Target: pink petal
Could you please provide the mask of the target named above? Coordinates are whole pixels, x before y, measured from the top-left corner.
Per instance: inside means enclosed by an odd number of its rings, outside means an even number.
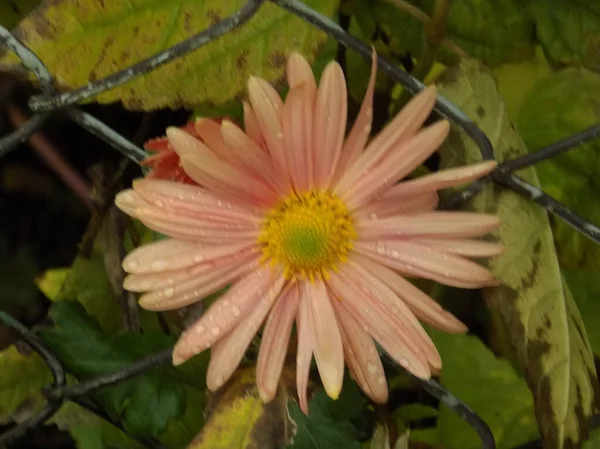
[[[412,243],[408,241],[360,241],[355,244],[355,249],[358,253],[363,254],[389,267],[400,271],[410,276],[415,276],[433,280],[449,286],[464,288],[481,288],[487,286],[498,285],[496,281],[488,270],[477,264],[461,257],[439,251],[429,247]]]
[[[198,271],[194,270],[188,278],[176,284],[162,286],[157,289],[143,295],[139,299],[139,305],[147,310],[160,311],[177,309],[194,303],[238,280],[260,265],[260,256],[251,252],[240,254],[234,262],[229,258],[225,258],[208,271],[198,267]]]
[[[429,365],[422,351],[418,350],[413,342],[406,342],[404,332],[399,329],[389,313],[381,307],[373,296],[342,270],[338,273],[332,272],[328,284],[339,299],[340,303],[354,318],[383,348],[390,356],[406,369],[418,377],[428,379],[431,374]]]
[[[343,72],[338,63],[332,61],[325,69],[321,78],[317,95],[314,114],[313,144],[315,171],[315,186],[321,188],[327,188],[334,175],[340,156],[345,133],[347,114],[347,99],[346,84]]]
[[[244,126],[246,134],[261,148],[264,149],[266,145],[263,138],[257,118],[252,108],[248,103],[244,101],[243,103],[244,117]]]
[[[314,350],[315,358],[323,385],[328,396],[337,400],[342,387],[344,370],[344,359],[342,342],[334,311],[325,285],[322,280],[317,280],[313,283],[307,283],[307,295],[302,299],[308,302],[309,327]]]
[[[430,156],[442,143],[446,138],[450,129],[449,122],[443,120],[429,127],[425,128],[413,137],[403,142],[388,155],[378,164],[363,172],[364,176],[343,193],[342,199],[346,200],[348,207],[352,210],[365,204],[371,199],[381,193],[407,175]]]
[[[393,200],[383,199],[375,200],[366,204],[360,208],[353,214],[357,222],[361,222],[364,220],[376,220],[393,216],[400,215],[416,214],[435,210],[438,205],[439,198],[436,192],[428,192],[421,194],[416,194],[405,197],[401,199],[391,199]]]
[[[219,158],[230,163],[233,166],[240,170],[245,171],[238,158],[224,140],[221,134],[221,125],[214,120],[200,118],[193,124],[197,133],[201,138],[205,145]]]
[[[256,244],[249,244],[211,245],[198,242],[168,239],[147,244],[135,249],[124,258],[122,265],[126,272],[135,274],[156,273],[184,268],[212,261],[229,256],[234,256],[246,249],[252,248]]]
[[[372,338],[340,304],[340,301],[332,301],[340,326],[340,330],[344,344],[344,356],[351,373],[363,391],[376,403],[385,403],[388,399],[388,392],[387,383],[384,370],[376,347]]]
[[[299,284],[300,296],[298,307],[298,314],[296,320],[297,335],[298,341],[296,361],[296,369],[297,389],[300,408],[306,414],[308,414],[308,405],[307,394],[308,382],[313,353],[313,346],[310,328],[309,304],[308,291],[308,283],[302,282]]]
[[[414,238],[411,242],[421,245],[432,247],[437,250],[466,257],[480,258],[485,257],[491,257],[503,254],[506,248],[500,244],[483,241],[463,239],[441,238]]]
[[[273,307],[265,326],[263,333],[258,357],[256,370],[258,391],[263,401],[269,403],[276,395],[290,339],[292,327],[297,314],[299,299],[299,289],[297,284],[289,284]]]
[[[394,216],[377,220],[362,220],[356,224],[356,230],[360,239],[371,239],[400,238],[416,236],[424,236],[428,237],[435,236],[466,237],[482,236],[497,228],[501,223],[499,217],[489,214],[450,211],[452,212],[429,212],[419,214]]]
[[[133,181],[133,186],[136,193],[147,202],[157,207],[164,207],[177,210],[178,212],[214,220],[222,219],[256,223],[262,223],[262,216],[256,215],[261,212],[222,199],[202,187],[162,180],[139,179]]]
[[[287,67],[287,79],[289,87],[292,89],[299,86],[304,85],[307,91],[307,95],[310,99],[312,105],[317,94],[317,87],[311,66],[305,58],[300,53],[295,52],[288,58]]]
[[[280,270],[274,271],[269,267],[263,267],[252,272],[235,284],[209,308],[205,314],[182,334],[173,351],[173,365],[179,365],[193,356],[209,348],[244,319],[253,308],[257,306],[259,301],[273,301],[279,294],[285,281]]]
[[[273,304],[272,298],[267,297],[258,301],[247,317],[242,321],[232,330],[214,344],[211,350],[211,356],[207,374],[207,386],[210,391],[215,391],[221,387],[231,376],[241,361],[246,351],[266,317]]]
[[[352,258],[344,268],[345,274],[351,277],[363,290],[367,294],[372,297],[377,304],[391,317],[395,324],[394,327],[402,334],[407,345],[413,345],[414,349],[417,353],[423,353],[430,367],[436,369],[441,368],[442,362],[439,354],[434,344],[419,322],[414,315],[402,300],[388,287],[377,278],[372,275],[364,268],[360,264],[356,259]]]
[[[283,127],[284,143],[286,150],[286,163],[290,170],[292,182],[297,191],[307,191],[314,183],[314,158],[312,141],[313,125],[313,103],[306,85],[303,84],[290,89],[283,110]]]
[[[266,152],[262,150],[259,146],[238,127],[230,121],[224,120],[221,126],[221,133],[226,143],[230,146],[232,151],[243,167],[278,193],[283,194],[287,192],[287,188],[282,182],[281,178],[276,176],[276,171],[273,165],[273,161]]]
[[[379,279],[399,297],[409,308],[414,313],[417,318],[443,331],[454,333],[462,333],[467,331],[467,327],[451,314],[443,309],[439,304],[411,283],[392,270],[379,263],[358,255],[353,255],[354,259],[366,270],[373,276]]]
[[[246,174],[230,164],[216,157],[214,153],[200,141],[177,128],[172,127],[167,129],[167,134],[169,141],[181,158],[181,165],[189,176],[201,185],[205,185],[211,190],[218,188],[219,192],[212,192],[226,197],[233,195],[252,204],[270,205],[274,203],[277,198],[274,192],[262,183]],[[206,185],[207,181],[211,185]]]
[[[352,165],[359,157],[362,153],[371,131],[373,111],[373,99],[377,70],[377,54],[373,46],[371,73],[366,92],[361,107],[350,132],[343,147],[341,157],[337,169],[335,180],[339,180],[343,175],[348,167]]]
[[[283,134],[281,122],[281,117],[283,106],[283,102],[273,87],[266,81],[256,77],[250,77],[248,84],[248,91],[250,101],[258,122],[269,153],[273,159],[276,167],[282,171],[282,175],[287,175],[288,172],[284,154],[285,150],[283,143]]]
[[[477,164],[443,170],[423,176],[419,178],[402,182],[392,187],[385,192],[382,198],[389,199],[396,198],[401,199],[414,194],[444,189],[450,187],[458,186],[486,175],[496,169],[497,165],[497,161],[485,161]]]
[[[372,140],[363,153],[348,169],[334,190],[340,195],[362,178],[365,171],[369,170],[383,160],[389,154],[395,151],[397,146],[411,138],[429,116],[435,103],[437,92],[435,86],[430,86],[414,97],[378,135]]]

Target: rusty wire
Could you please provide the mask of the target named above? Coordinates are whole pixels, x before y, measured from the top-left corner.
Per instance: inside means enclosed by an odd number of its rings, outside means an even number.
[[[39,58],[6,29],[0,27],[0,41],[20,58],[23,65],[36,76],[42,92],[30,99],[29,106],[33,114],[27,123],[0,139],[0,157],[27,140],[53,114],[63,109],[72,120],[138,164],[145,156],[144,150],[75,105],[151,71],[205,45],[246,22],[258,12],[265,0],[248,0],[238,11],[192,37],[166,50],[107,77],[68,92],[56,92],[52,76]],[[41,356],[53,374],[53,383],[43,390],[48,403],[38,414],[0,434],[0,447],[16,440],[51,417],[66,400],[73,401],[123,430],[121,424],[113,419],[87,396],[91,391],[126,380],[170,361],[171,349],[146,358],[122,370],[70,386],[66,385],[64,368],[61,362],[41,339],[7,314],[0,312],[0,323],[15,331],[25,343]],[[455,206],[477,194],[490,180],[506,187],[535,202],[595,242],[600,244],[600,228],[571,211],[558,201],[513,173],[518,170],[554,156],[600,136],[600,123],[566,139],[516,159],[504,162],[487,178],[475,182],[451,199],[448,204]],[[371,61],[371,47],[350,35],[333,21],[312,10],[298,0],[269,0],[273,3],[302,18],[363,57],[367,62]],[[435,381],[418,381],[422,388],[452,409],[477,431],[484,449],[494,449],[496,445],[489,427],[475,412]],[[443,97],[439,97],[434,110],[463,129],[477,145],[484,160],[494,159],[494,151],[489,139],[463,111]],[[415,95],[425,87],[421,82],[379,55],[378,64],[381,71]],[[163,444],[152,438],[134,439],[150,449],[166,449]]]

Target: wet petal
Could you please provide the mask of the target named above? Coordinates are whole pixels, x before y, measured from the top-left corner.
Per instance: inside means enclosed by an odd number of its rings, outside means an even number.
[[[266,297],[258,301],[247,317],[232,330],[214,344],[211,351],[211,356],[207,373],[207,386],[210,391],[215,391],[221,387],[231,376],[241,361],[246,351],[266,317],[273,304],[273,298]]]
[[[340,327],[340,329],[344,343],[344,357],[351,373],[365,394],[377,403],[385,403],[388,399],[388,392],[387,383],[383,366],[376,347],[372,338],[340,304],[339,301],[332,301]]]
[[[286,150],[286,157],[293,185],[297,190],[302,191],[308,190],[313,183],[314,177],[314,158],[312,141],[313,123],[313,103],[304,84],[291,89],[287,96],[283,111],[283,123],[284,143]]]
[[[334,190],[340,195],[361,179],[365,171],[369,170],[380,162],[388,155],[395,152],[398,145],[412,137],[423,124],[430,114],[435,103],[437,92],[435,86],[430,86],[414,97],[378,135],[373,138],[363,153],[348,169]]]
[[[272,268],[264,267],[252,272],[234,285],[209,308],[204,315],[182,334],[173,351],[173,363],[177,366],[195,355],[209,348],[244,319],[253,308],[261,301],[273,301],[279,294],[285,282],[280,270],[274,272]]]
[[[244,128],[246,133],[261,149],[265,150],[265,144],[260,127],[258,120],[250,104],[245,101],[243,102],[244,118]]]
[[[315,186],[323,188],[328,186],[332,179],[340,157],[345,133],[347,116],[347,99],[346,84],[343,72],[338,63],[332,62],[325,69],[321,78],[317,95],[314,113],[313,144],[315,171]]]
[[[365,169],[361,179],[344,192],[342,198],[347,201],[348,207],[352,210],[365,204],[370,200],[383,192],[392,185],[406,176],[438,149],[449,133],[450,127],[449,122],[443,120],[429,127],[425,128],[413,137],[400,144],[397,148],[380,162],[369,170]]]
[[[481,288],[487,286],[497,285],[497,282],[489,271],[483,267],[471,261],[461,257],[439,251],[432,248],[407,241],[362,241],[356,243],[355,250],[359,253],[372,258],[389,267],[411,276],[416,276],[436,281],[446,285],[462,288]]]
[[[460,256],[478,258],[491,257],[503,254],[506,248],[501,244],[483,241],[464,239],[438,238],[416,238],[410,240],[414,243],[435,248],[437,250]]]
[[[314,103],[317,93],[317,87],[314,75],[311,67],[307,60],[300,54],[295,51],[288,59],[286,71],[288,84],[291,89],[303,85],[306,87],[308,97],[311,99],[311,103]]]
[[[443,331],[454,333],[462,333],[467,331],[467,327],[451,314],[443,309],[438,303],[411,283],[392,270],[379,263],[358,255],[353,255],[354,259],[366,270],[373,276],[380,280],[398,296],[409,308],[414,313],[417,318]]]
[[[203,118],[198,118],[194,124],[196,131],[206,146],[218,157],[223,160],[228,162],[235,167],[243,171],[245,169],[238,158],[224,140],[220,130],[221,126],[217,121]]]
[[[263,401],[268,402],[272,400],[276,394],[288,347],[293,324],[297,314],[299,299],[299,290],[297,284],[290,284],[282,294],[273,308],[266,323],[263,333],[258,357],[256,370],[258,391]]]
[[[308,382],[313,353],[313,346],[309,321],[309,313],[308,282],[300,282],[299,286],[300,292],[300,296],[298,308],[298,315],[296,321],[298,340],[296,363],[296,369],[297,389],[300,408],[306,414],[308,414],[308,405],[307,394]]]
[[[340,333],[335,316],[325,284],[320,279],[312,283],[307,284],[307,294],[305,298],[308,303],[309,326],[316,362],[323,385],[328,396],[334,399],[338,398],[342,387],[344,368],[343,346]]]
[[[356,229],[360,239],[373,239],[400,238],[416,236],[421,236],[471,237],[482,236],[497,228],[501,223],[500,218],[494,215],[479,213],[453,212],[434,212],[411,215],[395,216],[378,220],[364,220],[357,223]]]
[[[416,194],[404,197],[400,199],[381,199],[372,201],[357,209],[354,215],[356,221],[361,222],[364,220],[376,220],[393,216],[402,215],[417,214],[434,210],[438,207],[439,198],[436,192],[427,192],[422,194]]]

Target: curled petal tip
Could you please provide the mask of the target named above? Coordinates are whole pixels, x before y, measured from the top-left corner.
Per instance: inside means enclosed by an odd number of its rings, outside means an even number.
[[[175,351],[174,350],[172,357],[172,362],[173,366],[178,366],[182,364],[189,359],[187,358],[182,356],[179,352]]]

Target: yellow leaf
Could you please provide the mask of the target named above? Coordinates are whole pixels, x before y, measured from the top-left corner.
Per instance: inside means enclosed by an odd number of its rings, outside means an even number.
[[[569,298],[569,293],[563,286],[547,213],[529,200],[495,184],[491,184],[472,202],[472,207],[479,211],[498,214],[503,222],[495,237],[507,247],[506,253],[490,262],[491,271],[503,282],[503,286],[484,290],[484,295],[492,314],[498,317],[506,329],[508,337],[523,370],[534,399],[537,420],[546,449],[559,449],[565,447],[578,447],[587,434],[587,421],[591,414],[598,385],[590,347],[576,307]],[[501,161],[526,154],[527,150],[508,119],[503,101],[497,91],[495,81],[490,71],[477,61],[465,60],[458,67],[448,70],[441,81],[440,93],[455,103],[473,119],[490,139],[495,149],[497,159]],[[443,165],[459,165],[480,160],[479,150],[461,130],[452,133],[442,152]],[[538,178],[534,168],[518,172],[525,180],[539,187]]]
[[[287,402],[288,398],[284,388],[280,388],[278,395],[269,404],[264,404],[259,396],[256,386],[255,367],[240,369],[225,387],[215,393],[207,406],[209,416],[202,431],[187,448],[192,449],[275,449],[286,446],[290,440],[291,427],[287,411]],[[293,372],[288,372],[284,367],[283,379],[293,379]]]
[[[56,300],[62,289],[63,284],[69,272],[68,268],[49,269],[35,279],[36,284],[45,296],[52,301]]]
[[[206,29],[237,11],[247,0],[171,0],[167,1],[145,0],[124,1],[120,0],[45,0],[40,8],[23,20],[17,29],[18,36],[41,58],[55,78],[57,85],[64,90],[77,88],[116,72],[168,48]],[[256,15],[245,24],[197,50],[129,83],[99,95],[96,100],[101,103],[121,101],[127,109],[148,110],[169,107],[193,107],[205,103],[221,104],[241,94],[250,74],[260,75],[272,81],[282,77],[287,55],[296,49],[312,59],[324,41],[325,35],[309,24],[270,2],[265,2]],[[335,12],[339,0],[305,0],[307,6],[329,16]],[[0,67],[15,68],[19,63],[14,54],[8,53],[0,61]]]

